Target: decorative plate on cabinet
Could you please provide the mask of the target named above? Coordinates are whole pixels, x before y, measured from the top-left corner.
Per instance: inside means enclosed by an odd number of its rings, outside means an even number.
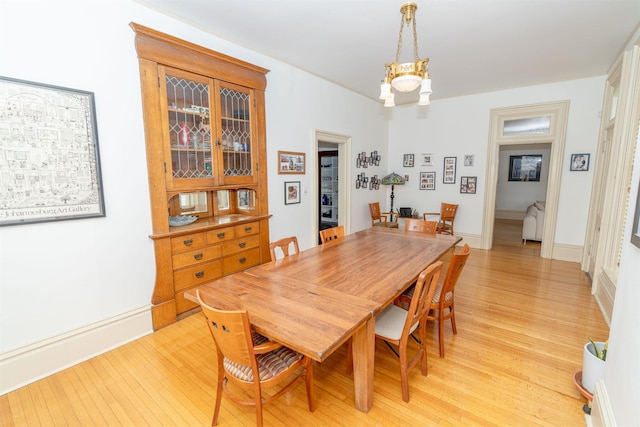
[[[172,226],[182,226],[190,224],[196,221],[199,218],[196,216],[169,216],[169,225]]]

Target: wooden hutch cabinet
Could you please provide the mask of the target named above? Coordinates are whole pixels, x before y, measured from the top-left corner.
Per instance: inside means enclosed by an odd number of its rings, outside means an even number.
[[[156,274],[152,313],[154,330],[172,323],[195,308],[196,304],[184,298],[185,291],[199,284],[269,261],[269,222],[267,190],[265,119],[264,94],[267,70],[190,43],[131,22],[136,35],[135,44],[139,60],[151,205]]]

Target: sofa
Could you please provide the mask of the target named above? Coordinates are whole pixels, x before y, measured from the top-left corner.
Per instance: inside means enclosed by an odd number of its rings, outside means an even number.
[[[545,213],[545,201],[537,201],[528,207],[523,221],[522,238],[525,245],[526,245],[527,240],[541,241],[542,239]]]

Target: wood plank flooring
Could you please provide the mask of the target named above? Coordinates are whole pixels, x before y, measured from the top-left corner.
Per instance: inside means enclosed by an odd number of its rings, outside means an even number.
[[[417,368],[410,373],[410,403],[404,403],[401,397],[398,360],[382,344],[376,349],[374,407],[367,415],[354,409],[352,378],[346,374],[346,347],[340,349],[322,364],[315,364],[316,412],[308,412],[303,384],[264,409],[265,425],[348,426],[575,426],[584,425],[582,407],[585,402],[572,382],[573,373],[581,369],[582,348],[588,336],[605,340],[609,330],[590,292],[590,282],[577,264],[539,258],[540,243],[530,242],[522,246],[519,235],[522,226],[520,221],[497,221],[493,251],[473,250],[456,290],[456,311],[458,334],[453,336],[449,322],[445,328],[445,358],[438,357],[437,328],[429,326],[428,376],[423,378]],[[211,424],[215,389],[215,349],[201,314],[197,314],[143,338],[0,397],[0,426],[202,426]],[[223,398],[219,425],[233,426],[256,425],[253,409],[240,407]]]

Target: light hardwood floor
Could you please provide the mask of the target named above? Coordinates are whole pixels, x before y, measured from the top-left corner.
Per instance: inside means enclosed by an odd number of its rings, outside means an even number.
[[[518,236],[521,227],[516,220],[497,223],[493,251],[473,250],[456,290],[457,336],[452,336],[450,322],[446,327],[446,357],[438,358],[436,327],[429,326],[428,360],[429,374],[423,378],[417,368],[410,373],[410,403],[403,403],[401,396],[398,360],[381,344],[376,350],[374,407],[367,415],[354,409],[352,378],[345,373],[346,348],[341,348],[322,364],[315,364],[316,412],[308,412],[303,384],[264,409],[265,425],[350,426],[436,426],[584,426],[582,407],[585,402],[572,382],[573,373],[581,368],[582,348],[588,336],[598,339],[607,338],[608,329],[590,292],[590,282],[577,264],[539,258],[540,244],[532,242],[523,247]],[[215,393],[215,354],[213,344],[202,315],[197,314],[141,339],[0,397],[0,426],[202,426],[210,424]],[[253,409],[240,407],[223,398],[219,425],[256,425]]]

